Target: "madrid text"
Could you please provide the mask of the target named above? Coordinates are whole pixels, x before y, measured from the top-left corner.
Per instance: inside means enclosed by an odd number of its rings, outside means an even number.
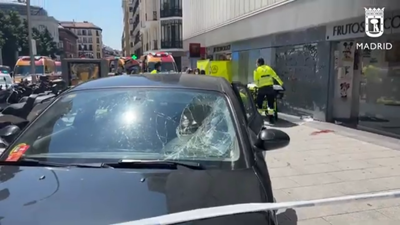
[[[392,43],[356,43],[356,49],[365,50],[391,50],[393,47]]]

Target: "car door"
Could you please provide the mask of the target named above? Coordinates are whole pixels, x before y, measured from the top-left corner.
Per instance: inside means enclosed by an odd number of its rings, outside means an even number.
[[[242,108],[245,112],[246,117],[247,121],[247,125],[249,128],[249,137],[253,144],[256,140],[257,136],[261,129],[265,129],[264,120],[263,118],[256,108],[254,100],[250,91],[246,86],[240,83],[234,82],[233,84],[233,88],[243,106]],[[260,182],[262,182],[266,192],[266,202],[273,202],[273,196],[270,177],[265,158],[265,151],[260,151],[253,149],[255,164],[254,168],[260,176]]]
[[[239,99],[242,105],[244,110],[244,114],[246,115],[247,123],[247,124],[250,129],[250,130],[254,132],[254,134],[258,134],[260,130],[264,127],[264,120],[262,116],[258,111],[255,105],[255,103],[252,95],[249,89],[244,85],[238,82],[234,82],[233,84],[233,88]]]

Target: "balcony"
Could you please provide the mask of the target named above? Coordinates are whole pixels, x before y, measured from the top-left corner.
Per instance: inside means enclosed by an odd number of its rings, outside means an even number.
[[[132,8],[132,11],[129,12],[133,12],[135,14],[138,10],[139,5],[139,1],[136,1],[136,2]]]
[[[141,40],[140,35],[136,35],[135,39],[134,40],[134,45],[132,49],[135,51],[136,50],[142,47],[142,43]]]
[[[182,17],[182,8],[165,8],[160,10],[160,18],[177,17]]]
[[[182,49],[183,47],[183,42],[181,40],[173,41],[162,40],[161,43],[161,49]]]
[[[132,30],[133,28],[133,33],[136,33],[137,31],[140,27],[140,20],[139,16],[137,16],[134,21],[133,23]]]
[[[134,43],[135,45],[141,41],[141,36],[139,32],[135,37],[134,39]]]

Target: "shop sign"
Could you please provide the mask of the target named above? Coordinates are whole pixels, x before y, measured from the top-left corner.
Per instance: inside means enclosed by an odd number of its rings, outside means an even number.
[[[339,40],[351,39],[358,38],[367,37],[365,27],[365,18],[361,18],[356,20],[349,20],[345,22],[338,23],[329,25],[327,25],[326,30],[326,40],[330,41]],[[391,13],[386,13],[384,20],[384,34],[400,33],[400,12],[395,12]]]
[[[200,58],[201,54],[200,52],[201,48],[201,44],[199,43],[190,43],[189,46],[189,57],[192,58]]]
[[[213,48],[213,52],[216,53],[220,52],[229,51],[231,50],[231,46],[229,45],[225,45],[227,46],[218,46]]]

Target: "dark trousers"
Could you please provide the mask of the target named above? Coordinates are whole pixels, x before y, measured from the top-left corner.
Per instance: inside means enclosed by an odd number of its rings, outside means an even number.
[[[258,89],[257,100],[256,98],[257,105],[259,109],[262,109],[262,106],[265,99],[267,100],[268,106],[270,109],[274,109],[275,93],[273,86],[265,86]]]

